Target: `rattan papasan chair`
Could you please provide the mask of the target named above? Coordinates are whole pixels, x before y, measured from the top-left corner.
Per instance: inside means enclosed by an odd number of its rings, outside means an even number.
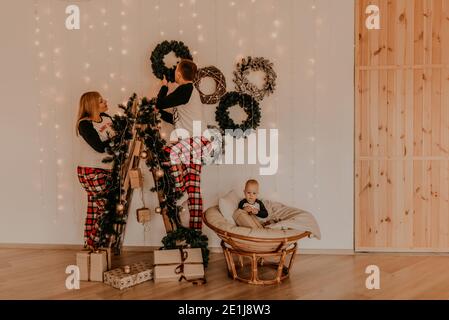
[[[267,220],[274,223],[264,228],[253,228],[238,226],[226,219],[220,211],[218,206],[211,207],[203,215],[204,223],[217,234],[220,239],[228,270],[228,275],[235,280],[258,285],[266,285],[279,283],[288,277],[295,257],[299,240],[308,237],[321,238],[320,229],[314,217],[308,212],[298,209],[289,207],[277,202],[266,201],[265,205],[269,213]],[[262,270],[272,269],[270,275],[266,277],[266,271],[262,279]],[[243,262],[249,260],[249,264]]]

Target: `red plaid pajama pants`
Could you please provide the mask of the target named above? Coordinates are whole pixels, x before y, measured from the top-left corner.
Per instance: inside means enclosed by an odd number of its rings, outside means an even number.
[[[111,172],[110,170],[96,168],[82,167],[78,167],[77,170],[79,181],[87,193],[88,198],[87,209],[84,232],[84,246],[98,247],[100,239],[100,220],[105,210],[105,199],[97,196],[106,190],[106,182]]]
[[[189,226],[192,229],[200,231],[202,230],[202,218],[203,212],[201,192],[201,186],[200,188],[201,178],[202,158],[205,153],[209,154],[211,150],[211,142],[203,137],[196,137],[194,138],[184,139],[172,146],[166,147],[165,151],[169,153],[171,161],[170,166],[170,171],[175,180],[176,191],[187,192],[188,196],[188,206],[190,215]]]

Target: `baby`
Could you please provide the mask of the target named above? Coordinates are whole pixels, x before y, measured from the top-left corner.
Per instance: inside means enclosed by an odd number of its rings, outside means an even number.
[[[243,210],[250,214],[255,215],[259,218],[263,219],[268,217],[268,212],[265,207],[262,201],[257,199],[259,191],[259,183],[255,180],[248,180],[245,185],[244,194],[246,198],[239,202],[238,208]]]

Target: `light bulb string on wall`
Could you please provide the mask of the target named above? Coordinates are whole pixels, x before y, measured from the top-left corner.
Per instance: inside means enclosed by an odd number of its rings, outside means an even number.
[[[40,147],[39,173],[40,177],[40,195],[41,207],[43,208],[45,207],[45,203],[43,195],[44,185],[44,179],[42,159],[45,150],[42,144],[42,131],[41,133],[42,123],[43,119],[42,118],[41,93],[40,95],[41,90],[39,72],[39,63],[37,63],[35,67],[35,82],[37,83],[36,88],[38,97],[37,102],[38,121],[37,126],[37,134],[38,144]],[[34,7],[35,29],[36,39],[38,38],[37,33],[41,34],[40,25],[40,18],[39,13],[38,0],[34,0]],[[38,46],[35,46],[36,50],[36,57],[42,58],[39,51]],[[36,41],[40,40],[35,40]]]
[[[59,168],[61,164],[58,158],[58,145],[59,135],[58,131],[59,125],[57,122],[56,107],[56,103],[55,99],[57,91],[55,87],[51,87],[50,93],[48,101],[48,105],[51,109],[51,112],[54,125],[53,126],[53,130],[55,137],[53,151],[53,158],[56,164],[56,167]],[[52,20],[52,11],[50,7],[47,10],[48,18],[49,22],[48,47],[53,48],[51,55],[51,67],[52,65],[51,73],[47,74],[52,74],[54,78],[58,75],[56,72],[56,55],[57,57],[56,49],[54,46],[55,41],[54,28],[54,24]],[[56,194],[59,194],[60,184],[60,168],[57,173],[52,172],[55,183],[55,186],[57,190]],[[56,204],[55,213],[57,219],[60,209],[59,202],[60,200],[56,196],[55,206]]]
[[[314,190],[313,194],[314,202],[315,204],[317,202],[317,198],[315,193],[316,191],[315,189],[317,185],[317,124],[317,96],[318,98],[317,91],[317,67],[316,69],[317,61],[316,62],[317,56],[318,36],[319,34],[317,28],[318,28],[317,21],[318,17],[318,13],[317,1],[315,0],[313,1],[314,21],[314,48],[313,52],[314,56],[312,62],[313,60],[313,75],[314,79],[313,98],[314,105],[313,112],[313,137],[312,141],[313,145],[313,175],[314,175],[313,179],[314,183],[313,186]]]

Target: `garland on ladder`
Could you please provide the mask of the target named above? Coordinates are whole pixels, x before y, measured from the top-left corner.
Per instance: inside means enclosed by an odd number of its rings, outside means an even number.
[[[177,201],[181,198],[183,194],[175,189],[175,181],[169,170],[170,162],[170,155],[163,150],[167,143],[160,135],[161,121],[160,114],[155,107],[155,99],[150,100],[143,98],[139,107],[138,115],[136,120],[137,124],[144,125],[144,129],[140,131],[140,135],[143,141],[148,153],[153,156],[147,158],[146,165],[150,171],[160,172],[162,174],[156,174],[155,186],[150,190],[153,192],[162,192],[163,196],[163,200],[160,204],[160,210],[165,209],[172,225],[175,226],[174,231],[170,232],[162,239],[163,249],[173,249],[177,247],[179,242],[183,242],[188,246],[195,248],[202,248],[203,260],[206,267],[207,265],[209,253],[208,246],[208,238],[200,232],[192,229],[186,228],[181,225],[179,214],[184,209],[177,205]]]
[[[110,141],[110,145],[106,149],[108,156],[102,161],[105,163],[113,163],[112,171],[107,183],[106,193],[99,196],[106,199],[104,215],[100,219],[100,246],[106,246],[110,243],[114,243],[119,244],[121,234],[127,219],[125,207],[127,205],[121,202],[121,178],[120,174],[122,167],[128,155],[128,144],[132,137],[132,129],[135,122],[135,116],[132,112],[132,107],[137,97],[135,93],[129,99],[126,105],[118,105],[124,111],[125,115],[114,115],[112,123],[112,127],[116,134]]]

